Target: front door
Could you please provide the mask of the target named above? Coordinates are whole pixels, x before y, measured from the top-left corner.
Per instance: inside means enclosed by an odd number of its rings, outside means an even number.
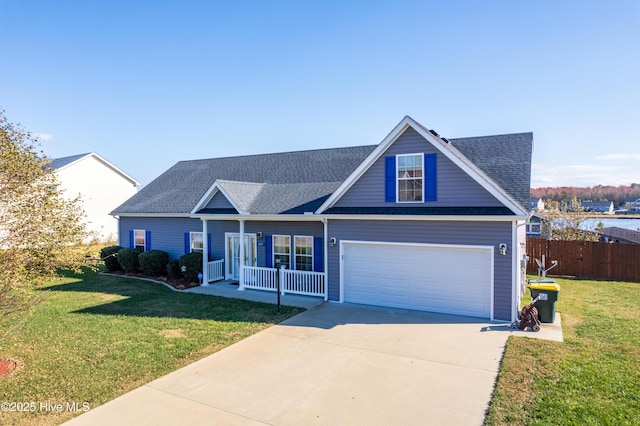
[[[226,259],[225,264],[227,265],[225,273],[225,278],[229,280],[239,280],[240,276],[240,234],[234,233],[226,233]],[[257,239],[255,234],[244,234],[244,266],[257,266]]]

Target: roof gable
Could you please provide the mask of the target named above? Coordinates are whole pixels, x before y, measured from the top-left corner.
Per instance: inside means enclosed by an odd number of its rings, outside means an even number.
[[[114,165],[95,152],[59,158],[51,160],[50,167],[55,171],[60,171],[69,168],[83,160],[91,158],[100,163],[137,187],[141,184],[136,180]]]
[[[520,170],[517,174],[528,174],[522,179],[527,181],[526,197],[520,201],[506,191],[491,178],[482,168],[492,173],[496,167],[492,167],[491,159],[481,155],[482,147],[487,148],[487,142],[499,137],[473,138],[459,139],[457,144],[441,138],[435,133],[418,123],[407,115],[383,140],[359,166],[323,204],[315,213],[321,213],[334,206],[339,199],[369,170],[410,127],[417,133],[438,152],[442,154],[501,203],[515,214],[525,215],[529,209],[523,206],[528,206],[529,193],[530,165],[528,170]],[[471,157],[475,157],[479,164],[474,164],[470,159],[466,157],[463,151],[467,152]],[[479,147],[475,147],[468,142],[475,139],[479,139]],[[531,154],[529,149],[529,153],[525,160],[530,163]]]

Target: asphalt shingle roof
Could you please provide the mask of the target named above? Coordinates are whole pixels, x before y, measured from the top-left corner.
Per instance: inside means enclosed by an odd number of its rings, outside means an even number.
[[[137,214],[187,214],[194,208],[211,186],[216,181],[241,209],[252,214],[299,213],[316,210],[378,145],[350,147],[184,161],[177,163],[112,212],[116,215]],[[499,186],[527,211],[529,205],[532,144],[532,133],[515,134],[452,139],[446,148],[454,151],[466,161]]]
[[[65,157],[54,159],[52,160],[50,165],[53,170],[61,168],[90,154],[91,153],[84,153],[86,154],[82,154]]]

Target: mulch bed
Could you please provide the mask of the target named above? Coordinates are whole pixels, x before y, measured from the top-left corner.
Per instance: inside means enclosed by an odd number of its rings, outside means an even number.
[[[178,290],[183,290],[191,288],[200,284],[191,285],[186,279],[182,278],[170,278],[166,276],[150,276],[146,275],[141,272],[133,273],[125,273],[122,271],[115,271],[107,273],[109,274],[118,275],[122,276],[140,278],[144,278],[162,282],[173,287]]]
[[[15,361],[11,360],[0,360],[0,378],[7,376],[13,372],[16,368],[17,367],[17,363]]]

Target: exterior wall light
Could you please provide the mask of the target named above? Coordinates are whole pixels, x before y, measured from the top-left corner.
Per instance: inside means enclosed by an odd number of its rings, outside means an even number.
[[[499,250],[501,255],[505,256],[507,251],[507,244],[503,243],[499,244]]]

